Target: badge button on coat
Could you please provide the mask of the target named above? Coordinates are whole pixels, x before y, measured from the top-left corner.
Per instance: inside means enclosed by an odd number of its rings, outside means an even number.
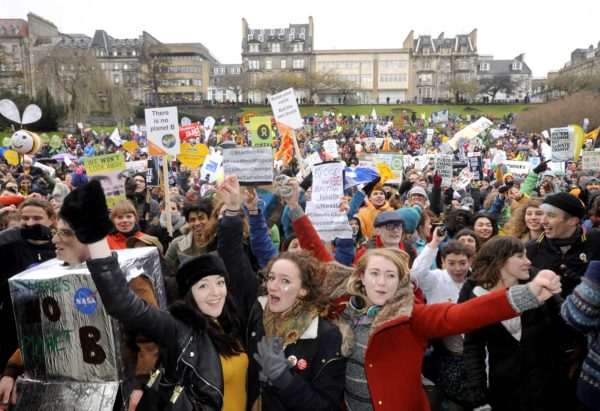
[[[299,361],[298,359],[297,368],[300,370],[305,370],[307,367],[307,361],[304,359],[300,359]]]

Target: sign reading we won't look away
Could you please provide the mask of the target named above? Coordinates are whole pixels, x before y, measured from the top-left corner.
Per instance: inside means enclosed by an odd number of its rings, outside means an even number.
[[[314,165],[312,171],[313,176],[312,193],[311,201],[306,203],[306,212],[320,236],[322,240],[329,241],[338,238],[352,238],[352,230],[348,222],[347,215],[339,210],[340,199],[343,194],[343,175],[344,165],[338,161],[334,163],[324,163]]]

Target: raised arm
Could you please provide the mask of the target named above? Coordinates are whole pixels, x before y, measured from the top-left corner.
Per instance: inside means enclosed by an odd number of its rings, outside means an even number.
[[[567,298],[561,309],[561,314],[565,321],[572,327],[585,334],[597,333],[600,328],[600,261],[591,261],[581,282]]]
[[[248,211],[249,224],[250,228],[250,243],[252,251],[258,260],[260,268],[265,268],[272,257],[278,254],[270,237],[266,221],[264,215],[258,205],[258,196],[255,188],[246,189],[245,196],[245,204]]]

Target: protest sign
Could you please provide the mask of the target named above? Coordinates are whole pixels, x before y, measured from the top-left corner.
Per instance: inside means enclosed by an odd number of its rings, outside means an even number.
[[[279,93],[272,95],[269,100],[277,123],[281,123],[295,130],[301,128],[303,125],[303,121],[298,106],[293,88],[290,88]]]
[[[338,157],[338,148],[336,140],[332,139],[328,139],[330,140],[325,140],[323,143],[324,150],[327,157],[331,159],[337,159]]]
[[[197,139],[201,137],[200,126],[197,122],[193,124],[183,125],[179,128],[179,138],[181,142],[185,142],[191,139]]]
[[[307,169],[312,169],[313,164],[314,165],[322,162],[321,158],[318,152],[313,152],[310,156],[304,159],[304,162]]]
[[[430,159],[432,159],[436,157],[436,155],[434,154],[424,154],[426,155],[421,155],[413,157],[413,163],[415,167],[421,170],[422,169],[426,167],[429,163]]]
[[[494,123],[485,117],[481,117],[476,121],[470,124],[461,130],[456,133],[448,142],[439,147],[443,151],[448,153],[456,150],[460,146],[468,142],[472,139],[477,136],[488,128]]]
[[[584,151],[582,158],[582,170],[591,170],[595,171],[600,170],[600,151]]]
[[[35,162],[34,164],[33,162],[33,167],[36,167],[42,170],[43,170],[50,175],[50,177],[54,178],[56,173],[56,169],[52,167],[47,165],[40,162]]]
[[[448,123],[449,111],[448,109],[443,109],[445,110],[435,111],[437,112],[432,112],[431,117],[432,123],[436,124],[437,123]]]
[[[529,161],[520,161],[508,160],[503,163],[507,168],[507,172],[515,175],[525,175],[529,173],[531,165]]]
[[[539,165],[541,161],[540,157],[531,157],[529,158],[530,168],[532,168],[533,169]]]
[[[569,126],[570,127],[551,128],[550,133],[550,138],[552,151],[552,155],[551,157],[553,162],[573,161],[575,156],[575,143],[574,128]]]
[[[153,156],[168,155],[176,155],[180,153],[180,144],[178,128],[179,128],[178,121],[177,107],[163,107],[155,108],[145,109],[145,115],[147,130],[147,136],[149,151],[149,155]]]
[[[313,177],[311,202],[307,202],[306,208],[306,212],[322,240],[329,241],[337,237],[342,238],[352,238],[352,230],[348,222],[347,214],[338,210],[340,199],[343,195],[343,188],[344,184],[343,177],[344,164],[339,162],[318,164],[313,167],[312,173]]]
[[[148,161],[149,160],[135,160],[137,161],[133,161],[125,162],[125,168],[129,171],[134,173],[139,172],[143,172],[147,169]]]
[[[121,146],[123,143],[118,131],[118,128],[115,128],[115,129],[111,134],[109,138],[117,147]]]
[[[217,171],[221,165],[223,158],[220,153],[216,152],[206,157],[201,169],[200,173],[201,179],[206,180],[212,183],[217,181],[217,177],[218,175]]]
[[[122,153],[116,153],[99,156],[89,157],[84,158],[84,164],[89,180],[99,180],[102,186],[106,199],[108,208],[111,208],[117,201],[125,199],[125,189],[124,184],[127,174],[125,167],[125,160]]]
[[[272,147],[246,147],[244,148],[232,148],[223,150],[223,167],[225,175],[236,175],[241,185],[266,184],[272,183],[273,179],[273,169],[274,165]]]
[[[193,146],[187,142],[183,142],[180,147],[181,153],[176,157],[181,163],[190,168],[196,168],[200,166],[204,163],[206,157],[210,152],[207,146],[203,144],[197,144]]]
[[[506,160],[507,162],[507,156],[505,151],[501,150],[497,150],[492,160],[492,164],[498,165],[499,164],[503,164]]]
[[[453,171],[452,164],[452,155],[448,154],[438,154],[435,158],[435,170],[442,178],[442,187],[449,187],[452,182]]]
[[[481,153],[477,152],[468,152],[468,158],[469,170],[474,176],[474,180],[479,181],[483,180],[483,173],[482,160]]]
[[[398,179],[402,182],[404,165],[403,160],[403,156],[401,155],[392,155],[392,160],[390,164],[390,167],[394,176],[394,178]]]
[[[266,146],[273,147],[273,138],[275,133],[272,127],[272,116],[257,116],[250,118],[250,129],[252,141],[252,147],[259,147]]]
[[[464,190],[472,181],[474,177],[473,173],[469,172],[469,167],[464,167],[466,168],[462,169],[458,177],[456,182],[452,185],[453,189],[456,191]]]

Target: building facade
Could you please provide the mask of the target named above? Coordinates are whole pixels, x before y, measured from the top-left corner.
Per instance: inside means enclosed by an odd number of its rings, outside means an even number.
[[[533,90],[532,79],[533,79],[531,70],[524,60],[524,54],[521,54],[513,59],[507,60],[494,60],[493,56],[479,56],[477,70],[477,79],[480,83],[484,79],[493,79],[502,80],[507,79],[512,85],[512,90],[509,92],[505,89],[498,91],[494,98],[495,101],[505,101],[517,99],[521,101],[529,101]],[[486,95],[480,95],[481,98]]]
[[[242,64],[215,64],[212,69],[212,74],[208,88],[208,99],[213,103],[221,103],[244,102],[250,88],[250,83],[247,75],[242,75]]]
[[[30,72],[31,72],[30,61],[29,57],[30,51],[29,30],[27,22],[21,19],[0,19],[0,90],[5,90],[17,94],[30,93],[32,88]]]
[[[600,42],[595,46],[591,45],[586,49],[579,48],[573,51],[570,59],[559,72],[559,76],[568,75],[580,76],[585,75],[600,75]]]
[[[318,95],[317,103],[338,104],[343,102],[354,104],[383,104],[389,102],[393,103],[407,101],[409,92],[409,51],[405,49],[371,49],[369,50],[319,50],[314,52],[315,68],[318,73],[329,73],[339,80],[337,89],[328,90]]]
[[[307,74],[312,68],[313,44],[314,30],[312,17],[309,17],[308,24],[291,24],[286,28],[251,29],[246,20],[242,18],[242,71],[249,73],[251,82],[255,85],[250,92],[248,98],[254,102],[262,102],[270,93],[266,88],[260,89],[255,86],[266,82],[270,79],[282,74],[293,75],[297,76],[301,79],[305,79]],[[301,89],[297,96],[303,97]]]
[[[410,32],[404,41],[404,48],[410,50],[410,63],[409,86],[410,91],[409,100],[421,103],[429,103],[439,101],[450,101],[453,97],[451,91],[447,88],[452,80],[459,80],[467,82],[475,81],[477,73],[477,28],[469,34],[461,34],[451,38],[446,38],[442,32],[437,38],[427,35],[421,35],[415,38],[413,30]]]

